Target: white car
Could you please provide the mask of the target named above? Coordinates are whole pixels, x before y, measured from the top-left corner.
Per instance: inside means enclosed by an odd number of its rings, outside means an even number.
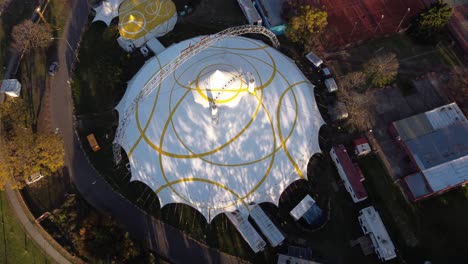
[[[328,93],[336,92],[338,89],[338,87],[334,78],[329,78],[325,79],[324,83]]]
[[[305,57],[317,68],[319,68],[323,63],[322,59],[321,59],[316,55],[312,52],[308,52],[310,53],[307,53]]]

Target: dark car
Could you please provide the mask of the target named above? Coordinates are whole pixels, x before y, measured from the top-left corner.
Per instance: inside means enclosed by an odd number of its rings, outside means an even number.
[[[321,71],[322,78],[325,79],[333,77],[331,72],[329,68],[327,67],[323,67]]]
[[[58,62],[52,62],[50,66],[49,65],[48,74],[51,76],[55,75],[56,71],[57,73],[58,67]]]

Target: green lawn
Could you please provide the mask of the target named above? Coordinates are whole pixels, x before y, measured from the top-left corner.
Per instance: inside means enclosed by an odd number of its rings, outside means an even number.
[[[38,264],[43,263],[54,263],[47,257],[46,257],[33,241],[29,239],[26,233],[25,233],[21,224],[16,218],[6,199],[6,195],[4,192],[0,192],[0,223],[3,223],[0,227],[0,263],[26,263],[24,264],[34,263]]]
[[[430,260],[434,263],[468,263],[468,256],[464,253],[468,247],[466,236],[468,232],[468,187],[454,189],[448,193],[415,203],[407,202],[400,190],[391,180],[380,159],[373,154],[359,159],[359,163],[366,178],[365,182],[369,195],[376,207],[380,212],[392,238],[400,252],[408,263],[422,262],[424,260]]]

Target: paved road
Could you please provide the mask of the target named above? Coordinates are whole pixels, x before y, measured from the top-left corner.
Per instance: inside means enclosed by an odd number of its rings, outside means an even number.
[[[177,263],[191,263],[195,261],[199,263],[239,263],[243,261],[235,257],[210,248],[190,238],[180,231],[148,215],[119,194],[113,191],[112,187],[100,176],[90,164],[74,131],[72,95],[68,83],[75,57],[74,51],[70,49],[66,43],[60,43],[58,52],[59,62],[61,66],[51,82],[50,93],[51,118],[53,126],[59,128],[64,139],[66,160],[65,165],[72,180],[83,197],[95,208],[111,215],[121,223],[140,241],[148,245],[154,252],[172,262]],[[66,37],[74,50],[77,46],[82,30],[87,23],[88,11],[88,6],[85,0],[75,0],[73,9],[66,28]]]

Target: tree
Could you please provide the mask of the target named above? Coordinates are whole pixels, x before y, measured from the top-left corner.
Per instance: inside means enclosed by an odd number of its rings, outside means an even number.
[[[346,89],[353,89],[362,90],[364,89],[366,85],[366,81],[367,77],[365,73],[360,71],[356,71],[358,72],[352,72],[347,74],[340,79],[340,86],[345,88]]]
[[[121,263],[130,263],[135,258],[140,256],[141,252],[140,246],[131,239],[129,233],[123,231],[111,217],[100,215],[96,211],[92,211],[82,222],[77,241],[77,245],[81,255],[99,259],[105,259],[109,257],[115,261]]]
[[[446,85],[448,95],[465,111],[465,114],[468,110],[468,69],[461,67],[455,67],[452,71],[449,77],[449,80]]]
[[[447,3],[440,0],[430,6],[427,10],[419,15],[411,25],[409,30],[410,34],[416,41],[424,43],[435,43],[439,35],[446,27],[449,21],[452,16],[453,10]]]
[[[300,6],[297,10],[297,14],[291,17],[288,26],[286,30],[286,35],[290,40],[294,42],[298,42],[305,46],[309,45],[315,41],[317,36],[320,34],[327,25],[327,12],[323,10],[318,8],[314,8],[309,5],[304,6]]]
[[[45,48],[51,43],[53,35],[52,34],[52,29],[49,25],[45,24],[39,24],[35,23],[30,20],[25,20],[17,25],[13,27],[12,34],[13,46],[16,50],[21,53],[27,53],[36,48]]]
[[[0,0],[0,14],[2,13],[7,6],[7,1],[5,0]]]
[[[19,128],[8,136],[10,138],[2,137],[1,141],[0,158],[2,165],[0,168],[0,188],[7,184],[11,184],[13,188],[22,188],[24,185],[24,180],[31,175],[39,172],[45,176],[49,175],[56,171],[64,165],[64,150],[62,140],[58,135],[52,135],[40,133],[36,135],[31,129]]]
[[[398,71],[399,63],[395,54],[393,53],[382,54],[371,59],[366,63],[364,65],[364,71],[368,77],[372,85],[379,87],[383,87],[393,82],[396,78]]]
[[[30,127],[31,122],[30,117],[30,113],[25,100],[20,97],[18,98],[8,98],[4,103],[0,105],[0,109],[2,120],[1,121],[6,131],[11,131],[18,127],[25,128]]]
[[[339,100],[345,103],[350,118],[348,119],[354,130],[361,132],[369,130],[373,126],[375,122],[374,115],[371,111],[372,104],[372,97],[370,93],[358,93],[353,87],[347,86],[343,86],[337,91],[337,95]]]

